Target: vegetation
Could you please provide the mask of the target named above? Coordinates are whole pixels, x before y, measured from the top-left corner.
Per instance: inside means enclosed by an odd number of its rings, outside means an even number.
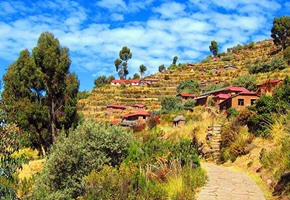
[[[132,54],[130,50],[131,49],[126,46],[125,46],[120,50],[119,54],[119,58],[117,58],[114,62],[116,69],[121,80],[122,79],[126,79],[126,77],[129,73],[128,68],[128,63],[127,65],[128,60],[132,58]]]
[[[76,108],[79,82],[75,74],[69,72],[70,60],[68,56],[68,49],[60,46],[59,42],[50,32],[44,32],[39,37],[37,46],[33,50],[31,56],[28,50],[22,50],[17,60],[9,66],[8,70],[3,79],[5,83],[4,90],[2,95],[5,106],[5,111],[8,115],[7,122],[17,122],[17,124],[27,135],[27,140],[33,147],[38,148],[40,153],[42,147],[47,151],[48,147],[53,143],[54,139],[57,135],[58,130],[63,128],[67,130],[76,124],[77,117]]]
[[[147,69],[147,67],[146,66],[142,64],[142,66],[141,64],[139,69],[141,77],[142,77]]]
[[[279,58],[273,58],[271,62],[264,62],[260,64],[253,66],[252,65],[249,69],[249,73],[251,74],[264,73],[273,71],[282,70],[288,67],[286,62],[283,60]]]
[[[211,40],[211,45],[209,47],[210,51],[212,52],[214,57],[216,57],[218,54],[218,43],[217,42],[213,40],[212,42]]]
[[[290,46],[286,48],[283,53],[283,57],[285,61],[289,66],[290,64]]]
[[[110,84],[112,80],[115,80],[115,77],[113,76],[105,77],[107,76],[99,76],[94,82],[95,88],[100,88],[104,86],[105,85]]]
[[[233,85],[243,87],[249,90],[250,91],[255,91],[257,87],[257,79],[252,75],[242,75],[240,76],[232,82]]]
[[[78,126],[76,130],[70,132],[68,137],[61,136],[53,148],[49,158],[42,172],[37,181],[36,187],[33,192],[33,199],[65,199],[76,198],[82,194],[84,190],[82,182],[82,179],[94,169],[99,170],[105,165],[118,166],[126,156],[127,152],[126,148],[132,143],[133,139],[132,134],[117,126],[108,126],[105,124],[95,124],[97,123],[87,121]]]
[[[166,69],[165,65],[163,64],[162,66],[161,64],[158,68],[159,73],[160,72],[164,72]]]
[[[197,94],[199,93],[201,89],[200,87],[200,83],[198,81],[194,80],[188,80],[186,81],[180,82],[177,88],[177,92],[180,93],[186,93]]]
[[[273,21],[273,26],[271,30],[271,36],[274,40],[274,44],[277,45],[281,45],[283,51],[286,47],[290,45],[290,17],[288,16],[283,16],[281,17],[275,17]]]

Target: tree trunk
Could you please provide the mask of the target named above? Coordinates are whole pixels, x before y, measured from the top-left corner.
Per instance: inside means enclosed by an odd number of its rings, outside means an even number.
[[[51,96],[50,101],[50,106],[49,104],[50,109],[49,124],[49,130],[51,142],[52,145],[55,141],[56,132],[55,127],[55,103],[53,98]]]

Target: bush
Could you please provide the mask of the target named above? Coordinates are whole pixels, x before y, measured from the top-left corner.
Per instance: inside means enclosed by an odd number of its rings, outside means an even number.
[[[224,61],[230,61],[234,59],[232,56],[225,56],[227,57],[223,57],[219,60]]]
[[[33,191],[33,199],[67,199],[76,198],[84,192],[84,188],[82,182],[83,177],[93,170],[101,170],[104,164],[115,166],[120,164],[127,154],[127,148],[133,140],[132,135],[120,127],[116,126],[108,126],[105,124],[99,124],[92,122],[85,122],[78,126],[76,130],[70,132],[68,138],[61,137],[54,145],[50,156],[46,163],[42,173],[37,181],[36,186]]]
[[[179,93],[183,92],[186,93],[190,93],[194,94],[195,93],[199,93],[201,89],[200,83],[198,81],[194,80],[186,80],[188,81],[184,81],[180,82],[177,88],[177,92]]]
[[[288,67],[286,62],[283,60],[279,58],[273,58],[271,62],[264,62],[260,64],[252,66],[249,68],[249,72],[250,74],[263,73],[274,71],[282,70]]]
[[[227,108],[226,115],[227,113],[227,118],[237,117],[239,113],[238,110],[233,107],[232,107],[228,109]]]
[[[184,109],[183,108],[182,100],[181,98],[172,96],[173,97],[161,97],[160,102],[161,100],[162,111],[165,112],[177,112]]]
[[[251,91],[255,91],[257,87],[257,79],[252,75],[242,75],[240,76],[236,79],[234,80],[232,84],[236,86],[244,87],[249,90]]]

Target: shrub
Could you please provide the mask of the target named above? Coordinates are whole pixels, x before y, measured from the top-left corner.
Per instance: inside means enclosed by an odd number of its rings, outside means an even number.
[[[103,165],[107,164],[115,166],[120,164],[127,154],[127,148],[133,140],[132,135],[120,127],[116,126],[108,126],[105,124],[99,124],[92,122],[84,122],[78,126],[76,130],[70,132],[68,138],[61,137],[54,145],[50,156],[45,165],[43,171],[37,181],[36,186],[33,191],[33,199],[66,199],[75,198],[82,194],[84,190],[82,182],[83,177],[85,176],[94,169],[101,170]]]
[[[179,93],[183,92],[188,93],[199,93],[201,89],[200,83],[198,81],[194,80],[188,80],[180,82],[177,88],[177,92]]]
[[[244,87],[249,90],[251,91],[255,91],[257,87],[257,79],[252,75],[242,75],[240,76],[236,79],[234,80],[232,84],[236,86]]]
[[[227,118],[237,117],[239,113],[238,110],[233,107],[232,107],[228,109],[227,108],[226,115],[227,113]]]
[[[169,80],[170,79],[169,75],[165,75],[164,78],[164,80]]]
[[[283,58],[288,65],[290,65],[290,46],[289,46],[284,50],[283,54]]]
[[[252,74],[260,73],[264,73],[272,71],[282,70],[288,67],[286,62],[283,60],[279,58],[273,58],[271,62],[264,62],[260,64],[252,66],[249,69],[249,73]]]
[[[182,100],[181,98],[172,96],[173,97],[161,97],[160,102],[161,100],[162,111],[165,112],[169,112],[171,111],[176,112],[184,109],[183,108]]]
[[[230,61],[234,59],[232,56],[225,56],[227,57],[223,57],[219,60],[224,61]]]

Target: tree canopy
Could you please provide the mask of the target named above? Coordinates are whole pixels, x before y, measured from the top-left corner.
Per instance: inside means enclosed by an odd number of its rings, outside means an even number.
[[[140,70],[141,77],[142,77],[147,69],[147,67],[146,66],[142,64],[141,66],[140,64],[139,72]]]
[[[120,50],[119,54],[119,58],[117,58],[114,62],[116,69],[121,80],[122,79],[126,79],[126,77],[129,73],[127,63],[128,60],[132,58],[132,54],[130,50],[131,49],[126,46],[125,46]]]
[[[212,52],[214,57],[218,55],[218,43],[217,42],[213,40],[212,42],[211,40],[211,45],[209,47],[210,51]]]
[[[158,68],[159,73],[160,72],[164,72],[166,69],[164,64],[162,66],[161,64]]]
[[[8,122],[15,122],[23,131],[27,133],[31,143],[34,147],[47,149],[48,146],[53,143],[53,140],[57,133],[57,130],[63,128],[67,130],[75,123],[74,120],[77,119],[76,107],[79,82],[75,74],[69,73],[70,59],[68,55],[69,49],[61,46],[59,42],[50,32],[44,32],[39,37],[37,46],[33,50],[31,56],[28,50],[21,51],[17,60],[11,64],[3,78],[5,84],[3,94],[3,101],[6,106],[6,111],[8,115]]]
[[[271,36],[274,40],[274,44],[277,45],[281,45],[283,51],[290,43],[290,17],[288,16],[283,16],[279,18],[279,17],[274,18],[273,22],[273,26],[271,30]]]

